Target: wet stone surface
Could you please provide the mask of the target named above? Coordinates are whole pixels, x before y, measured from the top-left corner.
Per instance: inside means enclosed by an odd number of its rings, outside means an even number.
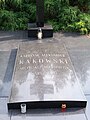
[[[25,114],[24,115],[17,111],[18,112],[13,111],[11,116],[8,115],[8,113],[6,105],[8,100],[7,99],[5,95],[7,95],[7,93],[3,92],[1,97],[0,95],[0,120],[47,120],[48,118],[51,120],[77,120],[75,119],[82,120],[90,120],[90,89],[89,84],[90,72],[89,68],[90,64],[90,39],[85,36],[77,35],[77,33],[54,33],[54,38],[56,39],[44,39],[41,41],[40,41],[33,39],[29,39],[27,33],[27,31],[18,31],[14,32],[8,31],[0,31],[0,70],[0,79],[3,80],[5,75],[7,79],[5,81],[11,80],[9,78],[9,74],[11,79],[12,73],[10,70],[12,71],[12,65],[14,65],[13,61],[11,58],[14,58],[12,54],[12,57],[10,57],[10,52],[7,51],[12,51],[12,49],[14,49],[18,48],[19,44],[23,42],[21,41],[28,42],[30,41],[31,44],[36,42],[36,43],[40,42],[45,43],[53,42],[54,43],[64,42],[66,46],[73,64],[78,77],[82,85],[83,84],[88,87],[83,87],[85,88],[84,90],[86,98],[88,102],[85,112],[82,110],[74,112],[71,112],[74,110],[70,109],[72,110],[68,112],[61,113],[59,109],[57,113],[54,109],[53,111],[50,109],[46,110],[46,113],[43,109],[35,111],[36,110],[31,111],[30,109],[30,112]],[[10,60],[9,65],[8,64],[8,60],[9,62]],[[8,88],[7,86],[7,90],[8,92]],[[1,95],[1,91],[0,89],[0,93]],[[6,72],[6,68],[7,70],[7,72]],[[8,66],[9,70],[7,67]],[[10,64],[10,68],[9,66]],[[6,75],[4,74],[6,73]],[[85,83],[84,81],[85,79]],[[87,85],[86,83],[87,81]],[[13,53],[14,55],[14,52]],[[89,91],[86,91],[87,90]]]
[[[87,95],[86,98],[88,100],[87,107],[85,110],[85,114],[86,114],[88,120],[90,119],[90,95]]]
[[[78,77],[81,85],[85,94],[85,95],[90,94],[90,47],[89,49],[87,48],[82,49],[78,48],[80,49],[75,49],[69,50],[69,54],[72,62],[73,64]]]
[[[1,62],[0,67],[0,92],[1,94],[1,90],[3,87],[4,78],[5,72],[6,71],[9,59],[10,53],[9,51],[3,51],[5,52],[1,51],[0,52],[0,64]],[[6,58],[7,58],[7,59],[6,60]]]
[[[8,113],[7,104],[8,98],[0,98],[0,120],[10,120],[10,118],[11,114]]]
[[[0,51],[0,64],[1,62],[0,67],[0,96],[3,97],[8,97],[10,94],[11,83],[13,72],[14,65],[15,61],[16,54],[16,50],[15,49],[11,51]]]
[[[13,82],[10,99],[10,103],[16,102],[38,101],[60,101],[58,100],[65,101],[63,100],[70,101],[84,101],[86,100],[78,82],[75,75],[74,70],[71,63],[69,56],[63,44],[53,43],[34,43],[30,44],[26,43],[22,43],[24,44],[21,44],[17,54],[15,69],[13,78]]]
[[[23,120],[44,120],[48,119],[53,120],[61,120],[59,119],[66,120],[72,120],[70,119],[75,120],[76,120],[76,118],[80,120],[86,120],[85,113],[84,115],[84,110],[83,109],[79,109],[73,108],[74,109],[69,109],[64,112],[60,112],[60,109],[36,109],[32,110],[34,109],[27,110],[27,113],[26,114],[22,114],[17,110],[15,111],[14,109],[12,112],[11,120],[18,120],[16,119]]]

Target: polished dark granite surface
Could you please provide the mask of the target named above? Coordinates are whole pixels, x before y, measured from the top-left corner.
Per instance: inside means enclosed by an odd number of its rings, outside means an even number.
[[[75,119],[82,120],[90,120],[90,88],[89,84],[90,78],[90,57],[90,39],[85,36],[82,36],[75,33],[54,33],[54,40],[52,39],[43,39],[42,42],[44,43],[51,42],[55,43],[56,42],[58,43],[62,41],[66,47],[67,51],[68,51],[72,62],[76,72],[78,78],[84,90],[85,96],[88,102],[86,109],[86,110],[81,109],[81,110],[72,111],[74,110],[72,109],[70,110],[65,112],[61,112],[58,108],[58,110],[54,110],[50,109],[44,110],[43,109],[35,111],[36,110],[28,110],[26,114],[21,114],[21,112],[17,110],[18,111],[12,111],[11,114],[8,114],[7,104],[8,100],[8,94],[6,93],[1,93],[2,90],[0,88],[0,94],[2,94],[2,96],[0,96],[0,120],[48,120],[46,119],[55,120],[77,120]],[[36,40],[33,41],[27,37],[27,31],[18,31],[14,32],[8,31],[0,31],[0,77],[1,81],[4,80],[3,86],[4,86],[6,82],[10,81],[12,74],[14,64],[15,56],[16,53],[14,52],[10,52],[14,49],[18,48],[19,44],[20,44],[25,41],[26,42],[36,43],[41,42]],[[9,90],[9,86],[6,85],[5,88],[7,92]],[[13,57],[10,57],[11,56]]]
[[[90,86],[89,88],[90,84],[90,48],[83,48],[85,49],[81,48],[83,49],[77,48],[79,49],[75,49],[69,50],[70,57],[72,58],[72,62],[74,65],[75,70],[79,79],[81,85],[85,94],[86,95],[90,94]]]
[[[12,86],[10,98],[9,102],[11,103],[20,102],[47,101],[86,101],[85,97],[80,87],[80,85],[75,74],[74,70],[72,65],[68,54],[63,44],[59,43],[24,43],[22,44],[21,44],[17,54],[15,69],[14,73]]]
[[[0,69],[1,69],[0,76],[0,96],[2,97],[5,96],[3,97],[8,97],[10,95],[11,87],[11,83],[13,71],[14,65],[16,54],[16,50],[11,50],[13,51],[0,51],[0,64],[1,62]]]
[[[77,119],[82,120],[86,120],[86,117],[84,113],[83,114],[83,110],[78,110],[74,112],[70,112],[72,111],[65,113],[60,113],[58,109],[58,112],[54,111],[53,112],[52,114],[52,110],[46,110],[49,112],[43,113],[41,113],[41,111],[39,109],[38,112],[37,112],[34,114],[33,115],[34,111],[31,113],[26,114],[22,115],[23,114],[18,114],[18,113],[14,115],[13,113],[12,118],[12,120],[18,120],[16,119],[21,120],[48,120],[46,119],[53,120],[61,120],[59,119],[64,120],[76,120]],[[38,114],[40,113],[42,114]]]

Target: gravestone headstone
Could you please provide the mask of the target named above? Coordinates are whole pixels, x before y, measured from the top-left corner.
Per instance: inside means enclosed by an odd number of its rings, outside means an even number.
[[[37,37],[39,26],[42,30],[42,34],[43,38],[52,37],[53,37],[53,29],[51,25],[50,25],[45,24],[44,26],[44,0],[36,0],[36,23],[29,23],[28,26],[28,37],[33,37],[37,38]]]
[[[54,43],[33,43],[31,44],[27,43],[23,43],[18,51],[16,61],[13,78],[11,93],[10,98],[8,104],[8,109],[20,109],[20,105],[22,104],[26,104],[28,110],[28,108],[61,108],[62,105],[66,105],[68,107],[66,108],[73,107],[86,107],[86,104],[87,102],[84,95],[82,91],[79,83],[76,76],[71,62],[68,54],[66,50],[63,45],[64,44]]]
[[[44,27],[44,0],[36,0],[36,19],[37,27]]]

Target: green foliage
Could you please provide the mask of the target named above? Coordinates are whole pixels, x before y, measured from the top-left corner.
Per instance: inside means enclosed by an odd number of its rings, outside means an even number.
[[[23,4],[22,9],[22,13],[23,11],[27,14],[29,15],[25,16],[31,21],[29,22],[35,22],[36,18],[36,5],[32,3],[30,4]]]
[[[80,12],[78,9],[79,8],[73,7],[63,7],[60,12],[58,16],[59,20],[59,22],[63,23],[66,27],[67,25],[74,22],[75,21],[77,21],[78,17],[78,16]]]
[[[15,20],[16,26],[16,28],[14,29],[23,30],[27,29],[27,24],[29,21],[28,16],[27,18],[28,14],[24,12],[18,12],[17,11]]]
[[[23,8],[22,7],[23,0],[6,0],[5,3],[5,8],[8,10],[19,11]]]
[[[78,30],[82,33],[80,34],[88,34],[90,31],[90,15],[88,14],[83,14],[85,13],[79,15],[80,19],[80,21],[76,23],[76,30]]]
[[[78,0],[78,5],[79,9],[83,12],[88,12],[90,3],[90,0]]]
[[[74,23],[68,25],[68,29],[72,31],[76,31],[81,33],[82,34],[88,34],[90,31],[90,15],[88,14],[89,15],[85,14],[81,14],[77,17],[79,17],[79,21],[75,21]]]
[[[69,6],[65,7],[67,6],[63,7],[62,8],[59,12],[61,13],[58,13],[58,16],[56,20],[54,19],[49,21],[49,24],[53,24],[52,25],[54,29],[54,31],[64,30],[65,31],[69,31],[80,32],[82,34],[88,34],[90,31],[90,15],[88,14],[87,14],[80,12],[80,10],[76,7],[70,7],[72,6],[68,7]]]
[[[53,29],[55,32],[60,30],[60,24],[58,24],[58,22],[53,20],[49,20],[48,23],[49,24],[51,24],[53,28]]]
[[[55,8],[55,4],[54,0],[46,0],[45,3],[45,9],[46,17],[49,18],[47,17],[53,18],[54,17],[56,13]]]
[[[64,30],[65,31],[76,31],[81,33],[82,34],[86,34],[90,32],[90,14],[89,16],[90,10],[90,0],[74,0],[76,1],[70,0],[45,0],[45,21],[52,25],[54,29],[54,31]],[[30,22],[35,22],[36,20],[36,0],[0,0],[0,29],[5,30],[23,30],[27,29],[27,23]]]
[[[78,0],[72,1],[74,0],[69,0],[70,5],[73,6],[78,6],[79,9],[83,12],[88,12],[90,9],[90,0]]]
[[[5,0],[0,0],[0,8],[2,8],[2,10],[5,6]]]
[[[8,30],[10,30],[8,29],[14,30],[15,26],[14,20],[15,16],[12,11],[2,10],[0,12],[0,29],[5,30],[3,29]]]
[[[74,23],[76,21],[78,21],[78,16],[80,12],[79,9],[78,9],[75,7],[70,7],[66,6],[68,7],[64,6],[66,7],[62,7],[62,10],[61,8],[59,12],[56,20],[52,20],[50,23],[53,25],[54,31],[62,30],[67,31],[68,29],[68,25]]]
[[[0,12],[0,29],[5,30],[16,30],[17,29],[22,30],[23,28],[23,30],[27,28],[27,24],[28,20],[24,14],[20,12],[21,13],[17,13],[17,14],[12,11],[2,10]]]
[[[62,9],[62,8],[66,6],[66,8],[69,4],[69,0],[45,0],[45,14],[47,18],[51,19],[55,18],[53,19],[57,19],[58,15],[58,13],[60,13]]]

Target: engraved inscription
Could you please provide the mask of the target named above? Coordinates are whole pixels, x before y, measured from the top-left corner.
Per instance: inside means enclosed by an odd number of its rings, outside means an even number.
[[[27,64],[34,63],[32,64],[43,63],[41,64],[46,63],[54,63],[67,64],[67,62],[68,64],[67,59],[51,59],[53,60],[45,59],[40,59],[34,60],[36,59],[31,59],[21,60],[20,58],[19,63],[20,64]]]
[[[51,53],[47,54],[46,53],[44,54],[38,54],[34,53],[36,54],[32,53],[34,54],[28,54],[30,53],[26,54],[28,53],[24,54],[21,54],[20,53],[18,62],[19,68],[19,69],[23,70],[27,70],[31,69],[32,66],[34,68],[37,69],[41,68],[40,69],[42,68],[46,69],[50,68],[48,69],[52,68],[53,70],[53,68],[58,69],[69,69],[68,66],[68,60],[65,54],[60,54],[62,53],[58,54],[60,53],[56,54],[55,53],[53,54],[54,53],[49,54]]]

